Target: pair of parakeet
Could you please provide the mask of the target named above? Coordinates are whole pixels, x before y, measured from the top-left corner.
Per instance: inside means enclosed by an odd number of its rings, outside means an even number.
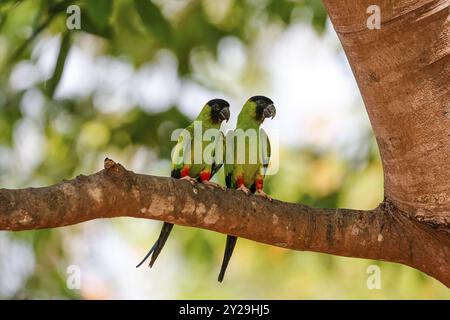
[[[234,148],[234,162],[224,164],[226,187],[241,190],[247,194],[252,193],[272,200],[263,190],[263,183],[270,155],[270,143],[268,143],[263,157],[259,157],[253,162],[249,161],[249,144],[245,143],[245,161],[236,161],[238,149]],[[272,100],[264,96],[254,96],[247,100],[239,114],[235,131],[239,129],[244,131],[253,130],[257,132],[258,146],[261,142],[260,126],[266,118],[273,118],[277,113]],[[194,147],[191,143],[190,161],[174,162],[172,159],[172,167],[171,178],[187,180],[194,184],[198,182],[215,186],[219,186],[209,181],[221,167],[222,163],[213,162],[209,164],[204,161],[197,163],[193,160]],[[219,129],[223,120],[228,121],[230,116],[229,103],[222,99],[214,99],[207,102],[193,123],[185,129],[189,134],[193,135],[195,121],[201,123],[203,132],[209,129]],[[144,258],[138,265],[138,267],[151,255],[149,266],[152,267],[166,242],[173,227],[171,223],[164,222],[159,238]],[[221,269],[217,281],[222,282],[227,267],[231,257],[237,240],[236,236],[228,235]],[[180,138],[174,149],[183,149],[183,142]],[[208,142],[202,142],[203,150]]]

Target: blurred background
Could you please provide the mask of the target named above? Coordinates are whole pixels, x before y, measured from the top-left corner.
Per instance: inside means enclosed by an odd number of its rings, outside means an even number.
[[[2,0],[0,4],[0,188],[40,187],[100,170],[106,155],[138,173],[168,176],[170,171],[171,132],[188,124],[207,100],[220,96],[231,103],[233,116],[224,129],[233,128],[237,114],[245,100],[252,95],[263,94],[272,98],[277,108],[277,118],[264,124],[265,129],[278,131],[280,144],[280,171],[266,180],[266,192],[280,200],[303,203],[316,207],[339,207],[369,209],[376,207],[383,197],[383,176],[379,155],[368,117],[346,58],[321,1],[317,0],[117,0],[65,1],[31,0],[26,1]],[[313,299],[450,298],[450,291],[437,281],[414,269],[396,264],[287,250],[240,239],[223,284],[216,282],[226,236],[200,229],[176,227],[153,269],[135,267],[159,234],[161,222],[126,218],[109,220],[97,220],[58,229],[11,233],[0,231],[0,299],[74,298],[79,299],[158,299],[173,298]],[[66,28],[67,9],[73,3],[81,9],[81,31]],[[380,266],[382,289],[369,291],[367,267]],[[74,265],[81,273],[81,288],[73,290],[66,285]]]

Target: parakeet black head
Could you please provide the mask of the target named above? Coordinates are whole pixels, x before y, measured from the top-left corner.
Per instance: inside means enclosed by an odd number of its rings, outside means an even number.
[[[276,109],[272,100],[264,96],[253,96],[248,100],[255,103],[256,105],[256,113],[255,117],[257,121],[263,122],[265,118],[274,118],[276,114]]]
[[[222,99],[213,99],[209,101],[208,101],[207,105],[211,108],[211,119],[213,123],[220,123],[223,121],[228,121],[230,117],[230,112],[229,108],[230,106],[228,102]]]
[[[230,117],[230,112],[229,108],[230,106],[228,102],[222,99],[212,99],[206,103],[199,114],[195,120],[201,122],[204,130],[211,128],[215,128],[216,129],[220,128],[222,121],[228,121]]]

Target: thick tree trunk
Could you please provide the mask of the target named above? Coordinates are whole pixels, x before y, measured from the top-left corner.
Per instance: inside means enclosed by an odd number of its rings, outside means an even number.
[[[72,181],[45,188],[14,190],[0,189],[0,230],[23,230],[63,226],[97,218],[128,216],[162,220],[182,225],[199,227],[288,248],[331,253],[346,256],[377,259],[406,264],[428,273],[450,287],[450,71],[449,56],[450,50],[449,1],[379,0],[382,22],[380,31],[366,28],[367,10],[372,1],[324,1],[358,82],[380,148],[385,178],[385,201],[372,211],[313,209],[303,205],[268,201],[232,190],[208,190],[203,186],[192,187],[189,183],[168,178],[137,175],[110,161],[105,161],[105,170],[88,177],[82,176]]]
[[[333,1],[325,1],[326,7],[343,46],[361,91],[378,143],[384,168],[385,194],[397,207],[415,219],[446,228],[450,225],[450,24],[449,16],[450,8],[450,0],[403,0],[363,1],[359,0]],[[367,8],[374,3],[380,6],[382,22],[380,29],[371,30],[365,25],[368,18]]]

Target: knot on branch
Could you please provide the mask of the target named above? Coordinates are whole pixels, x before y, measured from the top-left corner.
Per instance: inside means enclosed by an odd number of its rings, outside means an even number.
[[[127,171],[120,163],[116,163],[114,160],[107,158],[105,158],[104,163],[104,168],[107,173],[119,174],[123,174],[124,173]]]
[[[104,164],[104,174],[109,177],[112,182],[117,185],[121,185],[125,186],[128,192],[132,187],[134,179],[133,178],[133,172],[126,169],[119,163],[117,163],[113,160],[105,157]]]

